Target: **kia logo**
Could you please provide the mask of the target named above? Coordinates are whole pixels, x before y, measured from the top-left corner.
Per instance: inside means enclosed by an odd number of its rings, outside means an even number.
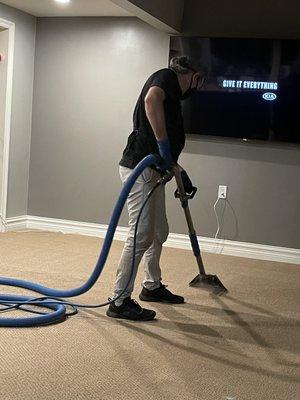
[[[266,92],[268,93],[265,93],[262,95],[263,99],[270,101],[272,101],[276,99],[277,97],[278,96],[274,93]]]

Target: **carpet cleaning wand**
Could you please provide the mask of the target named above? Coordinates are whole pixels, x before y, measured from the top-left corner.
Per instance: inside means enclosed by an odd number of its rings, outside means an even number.
[[[184,186],[182,176],[187,173],[178,165],[173,167],[173,171],[175,176],[177,187],[175,193],[175,197],[179,199],[185,214],[186,219],[189,231],[189,235],[193,252],[196,258],[197,263],[199,268],[199,273],[189,284],[189,286],[202,288],[211,291],[216,295],[221,295],[227,293],[228,291],[217,276],[218,275],[210,275],[206,274],[202,259],[197,237],[193,224],[188,204],[188,200],[193,198],[197,190],[198,189],[190,184],[191,188],[187,194]]]

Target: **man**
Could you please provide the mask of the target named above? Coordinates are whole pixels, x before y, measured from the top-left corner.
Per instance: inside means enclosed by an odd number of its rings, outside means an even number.
[[[169,169],[176,163],[185,143],[184,129],[180,101],[202,87],[205,77],[205,69],[186,57],[174,57],[170,63],[170,67],[156,72],[148,79],[143,88],[136,105],[133,118],[134,130],[130,135],[120,163],[120,175],[124,184],[134,168],[147,155],[157,153],[162,157],[162,169]],[[165,206],[165,191],[164,184],[158,187],[148,202],[141,216],[136,241],[135,266],[131,280],[125,292],[118,298],[124,289],[130,277],[132,264],[134,231],[139,211],[149,192],[155,185],[160,175],[155,168],[146,168],[137,180],[128,197],[127,202],[129,217],[129,232],[117,271],[114,297],[115,301],[109,306],[106,314],[110,317],[145,321],[155,319],[155,311],[142,308],[131,296],[138,267],[143,255],[144,261],[145,277],[142,290],[139,296],[141,301],[172,303],[184,303],[184,298],[170,292],[161,282],[161,271],[159,263],[163,243],[167,240],[169,232]]]

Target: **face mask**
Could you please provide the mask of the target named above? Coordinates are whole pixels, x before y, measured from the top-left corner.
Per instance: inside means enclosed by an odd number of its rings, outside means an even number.
[[[188,98],[192,95],[197,92],[198,83],[199,81],[199,77],[197,80],[196,86],[193,88],[191,88],[192,83],[194,75],[194,73],[191,78],[190,85],[189,87],[184,94],[181,95],[181,100],[184,100]]]

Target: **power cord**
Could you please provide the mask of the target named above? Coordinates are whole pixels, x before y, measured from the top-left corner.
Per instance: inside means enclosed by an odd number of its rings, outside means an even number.
[[[217,230],[214,237],[216,240],[219,233],[220,229],[220,225],[218,215],[216,209],[216,207],[220,199],[219,196],[215,203],[213,207],[214,207],[214,210],[217,222]]]
[[[220,253],[222,253],[224,246],[224,238],[223,241],[223,245],[221,249],[221,251],[218,251],[218,247],[217,243],[217,239],[222,240],[218,238],[218,236],[221,231],[222,231],[224,222],[224,214],[226,206],[226,198],[223,198],[218,196],[218,197],[213,207],[217,222],[217,230],[214,237],[215,241],[215,246],[216,246],[214,250],[215,254],[217,251]],[[225,200],[225,206],[223,207],[221,219],[221,224],[220,222],[218,214],[216,208],[219,201],[219,200],[223,200],[223,203]]]

